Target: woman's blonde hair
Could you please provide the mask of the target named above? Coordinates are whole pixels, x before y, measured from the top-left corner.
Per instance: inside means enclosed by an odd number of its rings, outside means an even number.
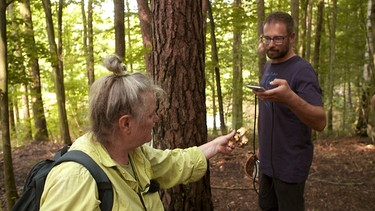
[[[158,99],[162,96],[163,90],[158,86],[154,84],[150,78],[140,73],[127,74],[125,66],[117,55],[110,55],[104,60],[104,64],[107,69],[114,73],[109,75],[102,77],[94,82],[90,88],[89,97],[89,113],[91,126],[91,130],[99,142],[104,142],[108,141],[108,137],[115,132],[117,121],[120,117],[126,114],[130,114],[140,121],[145,108],[144,101],[145,93],[154,93]]]

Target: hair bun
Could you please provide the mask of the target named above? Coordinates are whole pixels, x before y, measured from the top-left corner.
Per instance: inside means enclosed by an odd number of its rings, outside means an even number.
[[[104,65],[108,70],[112,72],[116,75],[123,75],[127,74],[127,70],[125,64],[123,64],[120,57],[114,54],[115,55],[110,55],[106,57],[104,61]]]

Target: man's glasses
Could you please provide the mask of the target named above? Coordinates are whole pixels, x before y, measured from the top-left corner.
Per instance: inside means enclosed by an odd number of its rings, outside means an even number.
[[[265,45],[269,45],[273,39],[275,45],[282,45],[285,38],[289,37],[287,36],[276,36],[272,38],[268,36],[261,36],[262,43],[267,44]]]

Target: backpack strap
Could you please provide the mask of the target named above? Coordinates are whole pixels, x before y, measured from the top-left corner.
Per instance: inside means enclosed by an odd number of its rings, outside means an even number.
[[[113,202],[113,192],[112,185],[109,179],[105,173],[97,163],[89,156],[85,153],[79,150],[71,150],[66,153],[62,152],[63,156],[57,160],[55,166],[63,162],[69,161],[73,161],[79,163],[85,167],[86,167],[96,181],[98,189],[99,195],[99,200],[101,201],[100,206],[101,211],[108,211],[112,210]]]

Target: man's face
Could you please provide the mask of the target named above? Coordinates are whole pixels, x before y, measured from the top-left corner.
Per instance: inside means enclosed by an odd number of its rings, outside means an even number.
[[[281,60],[285,57],[286,57],[289,51],[291,46],[290,37],[287,33],[286,27],[284,23],[278,22],[274,22],[270,23],[266,23],[264,26],[263,42],[266,49],[266,53],[268,57],[272,60],[277,60],[275,61]]]

